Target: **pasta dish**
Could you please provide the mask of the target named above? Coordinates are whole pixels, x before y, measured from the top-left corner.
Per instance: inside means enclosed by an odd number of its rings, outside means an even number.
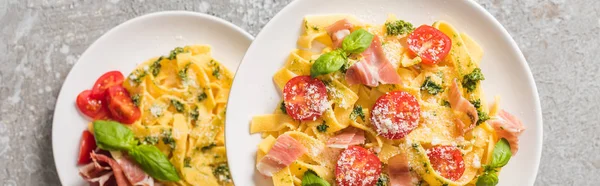
[[[273,79],[283,98],[272,114],[257,115],[252,118],[250,133],[259,133],[263,138],[256,151],[256,168],[260,174],[271,178],[274,185],[330,185],[345,186],[368,185],[497,185],[501,169],[518,150],[518,138],[525,129],[523,125],[515,116],[500,108],[498,95],[491,103],[486,102],[481,85],[486,78],[479,67],[483,56],[483,49],[468,35],[455,29],[450,23],[438,21],[430,25],[416,26],[391,14],[384,24],[367,24],[350,15],[311,15],[304,18],[302,33],[297,40],[297,48],[291,52],[283,67],[273,75]]]

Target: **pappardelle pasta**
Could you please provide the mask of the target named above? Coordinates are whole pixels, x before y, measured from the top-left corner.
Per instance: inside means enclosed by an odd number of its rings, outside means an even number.
[[[98,112],[91,112],[88,106],[79,106],[80,110],[95,114],[87,115],[95,120],[84,133],[81,149],[80,156],[82,167],[80,171],[83,178],[91,184],[106,185],[153,185],[157,183],[164,185],[233,185],[229,172],[224,144],[224,127],[225,109],[233,76],[231,72],[211,56],[211,47],[206,45],[177,47],[166,56],[153,58],[141,64],[125,78],[119,71],[112,71],[101,77],[93,88],[101,87],[98,92],[106,91],[105,100],[91,96],[84,99],[91,103],[106,104],[98,106]],[[106,106],[108,111],[102,111]],[[100,149],[96,151],[96,144]]]
[[[447,22],[439,21],[432,24],[415,27],[410,23],[390,15],[387,21],[380,25],[367,24],[350,15],[319,15],[304,17],[303,30],[297,42],[298,48],[291,52],[283,68],[274,74],[274,81],[284,98],[272,114],[253,116],[251,123],[251,133],[260,133],[263,139],[259,145],[256,154],[256,168],[263,175],[272,177],[273,185],[342,185],[497,185],[500,170],[518,150],[518,138],[525,128],[519,120],[499,107],[499,96],[491,104],[487,104],[480,85],[485,78],[479,66],[484,50],[468,35],[458,31]]]

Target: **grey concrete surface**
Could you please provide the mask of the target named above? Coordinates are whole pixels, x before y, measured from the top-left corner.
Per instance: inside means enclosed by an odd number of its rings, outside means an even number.
[[[164,10],[187,10],[207,13],[226,19],[256,35],[272,16],[285,6],[291,0],[74,0],[0,0],[0,185],[8,186],[21,185],[59,185],[52,154],[51,143],[52,117],[55,101],[64,78],[83,51],[107,30],[131,18],[148,13]],[[600,181],[600,87],[600,1],[590,0],[515,0],[511,1],[495,0],[477,0],[504,25],[516,41],[527,59],[536,80],[543,110],[544,128],[544,143],[542,159],[536,185],[597,185]]]

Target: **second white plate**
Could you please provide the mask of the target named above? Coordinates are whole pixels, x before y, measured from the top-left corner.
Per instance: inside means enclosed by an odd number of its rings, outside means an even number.
[[[62,185],[87,185],[79,175],[76,164],[79,147],[79,141],[82,133],[87,127],[88,122],[77,110],[75,104],[76,97],[81,91],[91,88],[97,78],[107,71],[118,70],[126,75],[130,72],[140,63],[150,58],[161,55],[167,55],[169,51],[178,46],[201,44],[207,44],[212,46],[212,55],[232,71],[235,72],[243,56],[253,39],[251,35],[227,21],[208,15],[199,13],[179,11],[173,11],[148,14],[128,21],[110,30],[91,45],[81,56],[68,75],[62,87],[57,101],[54,115],[52,136],[53,150],[56,167]]]

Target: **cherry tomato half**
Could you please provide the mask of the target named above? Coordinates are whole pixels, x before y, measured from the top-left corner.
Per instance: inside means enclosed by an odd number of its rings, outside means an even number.
[[[90,153],[97,148],[97,147],[94,136],[93,135],[90,131],[86,130],[82,134],[80,141],[80,149],[77,164],[81,165],[90,163],[91,161]]]
[[[284,87],[283,93],[286,111],[294,120],[315,120],[322,115],[322,114],[328,107],[327,91],[324,83],[318,79],[307,76],[298,76],[289,80]]]
[[[122,85],[123,81],[124,81],[124,77],[122,73],[118,71],[110,71],[106,73],[99,77],[93,86],[92,90],[91,97],[95,99],[104,99],[106,94],[106,90],[111,87],[114,86],[118,85]]]
[[[408,37],[407,41],[409,48],[413,53],[421,58],[423,64],[431,65],[436,64],[446,56],[449,52],[451,48],[452,42],[450,38],[442,32],[433,27],[426,25],[422,25],[413,31]]]
[[[453,146],[436,146],[427,150],[427,154],[434,170],[444,177],[454,181],[458,180],[461,177],[465,170],[464,160],[460,151],[457,147]]]
[[[371,122],[378,134],[389,139],[402,139],[418,126],[418,122],[420,117],[420,107],[416,98],[407,92],[399,91],[392,92],[389,92],[378,98],[371,112]]]
[[[131,124],[140,118],[141,114],[139,108],[135,106],[127,90],[119,85],[117,86],[113,86],[109,88],[106,100],[108,101],[108,109],[110,112],[113,119],[125,124]]]
[[[335,172],[335,176],[337,186],[347,186],[370,185],[375,185],[379,178],[381,171],[381,162],[375,154],[368,150],[360,146],[351,146],[343,151],[340,156],[337,162]]]
[[[76,104],[79,110],[80,111],[85,115],[95,120],[96,119],[103,119],[108,117],[109,113],[107,109],[105,101],[102,99],[95,99],[90,97],[91,91],[89,90],[83,90],[78,96],[76,102]]]

